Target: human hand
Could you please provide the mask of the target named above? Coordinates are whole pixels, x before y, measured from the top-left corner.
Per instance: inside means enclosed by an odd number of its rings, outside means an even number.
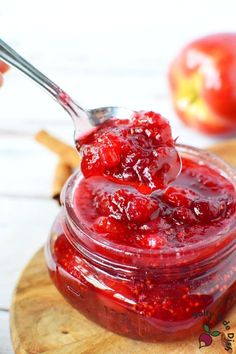
[[[9,70],[9,66],[5,63],[2,61],[0,61],[0,86],[2,86],[3,82],[3,77],[2,73],[3,74],[7,71]]]

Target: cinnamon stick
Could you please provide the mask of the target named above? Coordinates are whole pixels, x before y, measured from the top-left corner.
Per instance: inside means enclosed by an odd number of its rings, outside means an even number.
[[[72,173],[73,171],[72,167],[64,162],[63,160],[59,159],[55,169],[53,182],[52,187],[52,198],[56,200],[60,203],[60,194],[63,187],[65,183]]]
[[[80,160],[79,156],[75,149],[71,146],[70,145],[63,142],[57,138],[56,138],[45,131],[41,129],[35,136],[36,141],[37,141],[59,156],[61,160],[62,161],[73,169],[78,168]]]

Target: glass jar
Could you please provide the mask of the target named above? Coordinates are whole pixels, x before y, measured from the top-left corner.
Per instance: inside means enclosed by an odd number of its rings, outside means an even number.
[[[188,336],[201,330],[204,323],[212,327],[221,319],[236,300],[236,219],[230,222],[223,232],[202,241],[197,244],[189,244],[183,247],[170,250],[144,250],[121,245],[115,245],[110,242],[99,239],[96,234],[87,231],[76,217],[73,206],[73,198],[75,189],[82,177],[78,170],[68,181],[64,188],[61,198],[62,206],[61,211],[55,221],[46,248],[46,259],[51,278],[54,283],[65,299],[88,318],[117,333],[140,340],[151,341],[178,339]],[[178,146],[180,155],[208,165],[223,175],[236,186],[235,170],[217,157],[201,150],[184,146]]]

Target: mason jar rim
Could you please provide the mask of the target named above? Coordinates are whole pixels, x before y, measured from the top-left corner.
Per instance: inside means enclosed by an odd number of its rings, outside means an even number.
[[[98,237],[96,233],[86,228],[78,218],[74,210],[74,192],[78,182],[82,176],[81,172],[77,170],[69,179],[63,189],[61,196],[62,205],[65,211],[65,217],[71,233],[74,235],[72,241],[74,247],[81,249],[80,244],[83,238],[83,246],[88,247],[88,244],[94,248],[107,251],[111,256],[110,261],[117,259],[126,259],[127,264],[134,265],[133,257],[135,260],[135,264],[159,264],[165,260],[165,264],[175,265],[192,263],[194,259],[208,260],[217,256],[224,255],[224,249],[230,250],[229,245],[236,244],[236,219],[231,230],[221,230],[215,236],[211,236],[208,240],[205,239],[198,242],[186,245],[182,247],[176,247],[164,249],[140,249],[135,247],[118,244]],[[217,170],[220,174],[230,181],[236,190],[236,173],[234,168],[222,159],[214,154],[205,150],[186,145],[178,144],[176,146],[181,157],[196,158],[200,164],[206,164],[210,167]],[[104,254],[98,255],[98,257],[105,258]],[[222,250],[222,245],[225,248]],[[210,253],[210,250],[215,251]]]

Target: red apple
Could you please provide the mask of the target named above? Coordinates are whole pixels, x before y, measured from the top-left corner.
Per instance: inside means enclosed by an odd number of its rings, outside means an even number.
[[[173,102],[176,111],[179,117],[187,124],[207,134],[229,134],[236,132],[236,33],[223,33],[210,35],[196,40],[190,43],[180,52],[171,65],[169,75],[169,79]]]
[[[3,78],[2,74],[6,72],[9,68],[9,66],[4,62],[0,60],[0,86],[2,86],[3,82]]]

